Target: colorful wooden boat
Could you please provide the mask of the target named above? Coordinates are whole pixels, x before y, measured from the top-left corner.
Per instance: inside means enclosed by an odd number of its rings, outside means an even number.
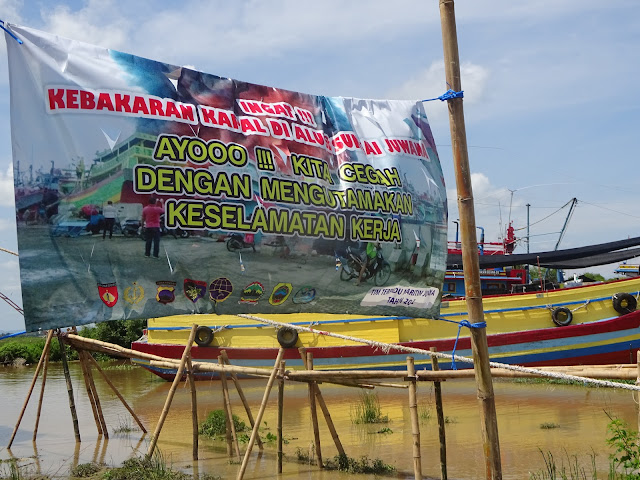
[[[640,343],[640,311],[636,311],[637,299],[640,294],[640,277],[550,291],[490,296],[483,299],[491,361],[530,366],[624,363],[634,362]],[[272,367],[281,343],[293,340],[282,334],[292,332],[238,316],[212,315],[186,315],[148,319],[147,335],[131,345],[134,350],[172,358],[180,358],[193,323],[203,326],[199,332],[200,338],[191,350],[193,358],[199,361],[216,362],[221,350],[225,350],[232,364],[253,367]],[[468,320],[465,299],[444,300],[441,305],[440,319],[396,317],[375,318],[350,315],[309,314],[265,315],[269,320],[312,328],[363,339],[408,346],[427,350],[434,346],[440,352],[471,357],[469,334],[465,327],[460,330],[459,321]],[[296,347],[306,347],[313,355],[315,369],[405,369],[407,353],[393,350],[387,353],[376,347],[316,333],[301,332],[293,336],[296,342],[284,353],[288,368],[301,368],[302,364]],[[157,368],[140,359],[139,363],[163,378],[172,378],[176,370]],[[430,368],[430,356],[419,357],[414,354],[417,368]],[[457,368],[469,368],[469,364],[457,362]],[[441,368],[451,368],[451,364],[441,362]],[[208,338],[209,328],[213,334],[212,340]]]

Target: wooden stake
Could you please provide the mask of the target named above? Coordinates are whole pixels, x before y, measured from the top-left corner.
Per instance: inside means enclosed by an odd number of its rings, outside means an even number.
[[[463,97],[448,99],[449,118],[461,231],[465,292],[470,324],[484,322],[474,208],[463,106]],[[497,421],[486,334],[486,328],[471,328],[471,339],[478,398],[480,403],[482,436],[487,480],[501,480],[502,476]],[[439,0],[440,7],[446,80],[451,89],[457,92],[462,91],[455,19],[454,0]]]
[[[434,381],[434,388],[436,407],[436,411],[439,430],[440,452],[441,480],[447,480],[446,440],[445,425],[445,420],[443,410],[442,394],[440,381]],[[440,371],[437,356],[432,356],[431,359],[433,371]],[[437,351],[436,347],[431,347],[430,351],[435,352]]]
[[[92,391],[96,405],[99,420],[100,420],[102,428],[105,438],[109,438],[108,430],[101,406],[101,404],[91,369],[89,364],[88,357],[93,357],[88,351],[84,350],[83,353],[85,363],[90,387]]]
[[[191,359],[191,355],[187,359],[188,378],[191,394],[192,425],[192,456],[193,460],[198,460],[199,435],[197,405],[197,397],[193,367]]]
[[[637,353],[637,376],[635,384],[640,387],[640,350],[638,350]],[[636,403],[638,407],[638,430],[640,433],[640,393],[636,393],[638,400]]]
[[[31,395],[44,361],[45,356],[45,352],[48,351],[48,347],[51,341],[53,334],[53,330],[49,330],[45,341],[45,345],[30,386],[27,396],[23,405],[16,424],[8,444],[7,448],[10,448],[12,444],[22,419],[24,414]]]
[[[146,429],[142,423],[133,410],[122,396],[118,390],[110,380],[101,368],[93,356],[89,355],[88,357],[90,361],[98,371],[102,377],[132,416],[140,428],[143,433],[147,433]]]
[[[318,465],[320,468],[324,468],[321,450],[319,427],[317,417],[316,401],[315,401],[317,385],[316,381],[309,382],[309,392],[310,410],[314,435],[314,442],[318,461]],[[313,357],[311,352],[306,352],[307,362],[307,370],[313,370]]]
[[[98,433],[98,435],[103,435],[103,430],[101,421],[99,419],[97,407],[95,400],[94,393],[90,385],[89,380],[87,369],[87,363],[86,359],[84,355],[84,350],[78,350],[79,360],[81,368],[83,374],[83,378],[89,402],[91,406],[94,419]]]
[[[345,451],[341,442],[327,406],[322,395],[318,385],[316,382],[315,389],[316,398],[321,408],[326,422],[339,455],[346,456]],[[313,365],[309,366],[307,359],[306,349],[302,346],[299,350],[305,369],[312,369]],[[366,385],[369,387],[374,388],[373,385]]]
[[[414,359],[410,355],[407,359],[407,377],[410,378],[409,391],[409,407],[411,418],[411,423],[413,442],[413,459],[414,475],[416,480],[422,480],[422,471],[420,447],[420,432],[417,407],[417,388],[416,383]]]
[[[232,449],[235,450],[237,460],[240,461],[241,459],[235,425],[233,421],[233,417],[226,375],[225,372],[220,372],[220,377],[223,394],[223,401],[226,418],[226,426],[227,448],[229,457],[232,453]],[[220,365],[224,365],[223,357],[220,354],[218,361]]]
[[[38,430],[41,413],[42,406],[47,374],[50,354],[51,340],[46,342],[43,350],[44,361],[41,388],[39,398],[33,435],[32,440],[34,443],[34,450]]]
[[[73,388],[68,363],[66,353],[66,348],[64,342],[60,333],[58,335],[58,339],[60,346],[61,357],[63,365],[63,369],[67,386],[68,398],[71,414],[75,437],[77,443],[81,442],[78,421],[73,392]],[[77,449],[79,454],[79,446],[76,446],[76,451]],[[76,460],[74,456],[74,461]],[[77,467],[77,460],[76,465]]]
[[[238,473],[237,480],[242,480],[248,464],[248,460],[253,446],[258,433],[258,429],[262,419],[268,401],[269,395],[282,359],[284,352],[284,348],[280,348],[276,359],[275,364],[268,381],[263,398],[248,445],[241,467]]]
[[[233,381],[239,396],[242,402],[244,407],[251,426],[253,430],[255,423],[251,410],[244,394],[241,386],[235,373],[230,373],[230,377],[231,377]],[[230,365],[229,359],[225,350],[221,350],[221,355],[226,365]],[[258,435],[257,441],[259,448],[262,452],[263,446],[261,439]]]
[[[183,374],[186,362],[190,354],[191,348],[195,338],[197,326],[198,325],[194,324],[191,331],[188,341],[186,345],[175,377],[171,386],[157,425],[151,439],[147,453],[147,457],[150,458],[154,451],[164,422],[168,414],[175,392]]]
[[[284,388],[284,383],[285,361],[280,364],[278,388],[278,405],[277,428],[277,473],[282,474],[283,446],[283,433],[282,429],[283,417]]]

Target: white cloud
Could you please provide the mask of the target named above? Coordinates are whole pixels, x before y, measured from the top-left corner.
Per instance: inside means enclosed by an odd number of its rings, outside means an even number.
[[[13,207],[15,203],[14,194],[14,185],[13,170],[13,166],[14,165],[10,164],[5,172],[0,171],[0,206],[8,206]]]

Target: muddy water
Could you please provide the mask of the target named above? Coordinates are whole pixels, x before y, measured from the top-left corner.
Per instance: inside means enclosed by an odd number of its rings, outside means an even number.
[[[540,472],[544,464],[539,450],[552,452],[559,464],[566,455],[577,455],[587,468],[590,464],[589,454],[594,451],[601,476],[606,479],[610,449],[606,444],[608,418],[605,411],[626,421],[635,429],[637,425],[636,405],[630,392],[622,390],[495,381],[495,388],[504,479],[528,479],[530,472]],[[116,466],[133,454],[146,452],[149,438],[136,431],[126,434],[112,432],[121,425],[136,425],[105,383],[97,377],[97,385],[110,436],[106,441],[98,437],[79,366],[71,363],[75,397],[78,411],[82,442],[75,444],[65,382],[60,365],[50,366],[36,448],[31,441],[40,386],[38,382],[11,450],[6,447],[31,382],[34,368],[0,368],[0,459],[16,457],[31,470],[65,478],[74,464],[94,461]],[[382,412],[391,422],[381,425],[354,425],[352,416],[360,394],[358,389],[322,384],[321,389],[347,454],[351,457],[379,458],[397,468],[399,478],[413,478],[411,424],[407,389],[376,388]],[[484,470],[478,407],[473,380],[443,382],[449,479],[482,479]],[[182,385],[177,392],[158,444],[168,463],[189,472],[207,472],[234,479],[240,465],[229,461],[224,441],[200,440],[200,461],[192,462],[190,393]],[[153,431],[171,385],[140,369],[129,370],[107,370],[108,375],[137,413],[149,431]],[[306,386],[288,383],[285,388],[284,451],[289,459],[295,459],[297,447],[308,453],[313,441]],[[426,382],[418,386],[418,404],[422,414],[421,433],[423,475],[439,479],[439,447],[432,385]],[[245,479],[276,478],[276,443],[266,443],[261,457],[256,446],[245,475]],[[198,382],[198,412],[201,419],[211,410],[222,408],[222,396],[219,382]],[[290,461],[284,463],[282,478],[347,479],[349,475],[320,471],[315,467]],[[242,386],[255,416],[264,392],[265,380],[242,380]],[[263,422],[262,436],[276,432],[277,387],[273,388]],[[323,457],[334,457],[336,451],[326,426],[321,422],[321,440]],[[233,412],[246,419],[237,394],[231,389]],[[558,428],[542,429],[541,424],[554,424]],[[376,433],[385,426],[392,432]]]

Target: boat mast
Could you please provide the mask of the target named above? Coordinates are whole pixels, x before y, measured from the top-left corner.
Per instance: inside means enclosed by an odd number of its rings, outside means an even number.
[[[474,208],[471,179],[468,156],[462,97],[448,99],[449,118],[460,222],[465,293],[470,323],[484,322]],[[481,414],[481,425],[485,458],[487,480],[502,480],[497,422],[493,387],[489,361],[486,327],[481,328],[470,328],[476,382]],[[460,77],[460,68],[455,19],[454,0],[439,0],[443,43],[446,80],[450,88],[457,92],[462,91]]]

